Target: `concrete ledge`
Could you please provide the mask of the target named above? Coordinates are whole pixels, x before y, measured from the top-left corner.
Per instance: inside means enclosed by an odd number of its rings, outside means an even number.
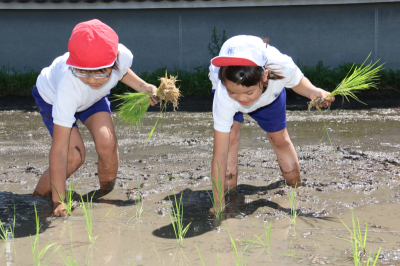
[[[44,9],[42,10],[60,9],[64,10],[71,9],[89,9],[93,10],[114,9],[152,9],[175,8],[212,8],[235,7],[280,6],[294,6],[317,5],[334,5],[355,4],[378,3],[400,2],[400,0],[252,0],[248,1],[240,0],[229,0],[223,1],[219,0],[203,1],[199,0],[195,1],[185,1],[183,0],[175,2],[164,1],[160,2],[145,1],[143,2],[128,2],[122,3],[117,1],[109,3],[98,2],[90,3],[81,2],[77,3],[70,3],[66,0],[61,3],[54,3],[50,2],[46,3],[37,3],[33,2],[21,3],[18,2],[4,3],[0,1],[0,9]]]

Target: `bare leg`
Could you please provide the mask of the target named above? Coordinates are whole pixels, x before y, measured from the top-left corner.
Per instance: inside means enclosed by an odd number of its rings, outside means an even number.
[[[288,185],[295,187],[301,186],[300,170],[298,160],[297,154],[291,141],[286,128],[280,131],[272,133],[267,133],[267,136],[274,150],[275,150],[280,168],[281,168],[282,174]]]
[[[68,158],[67,171],[67,179],[75,172],[80,168],[83,163],[85,159],[85,150],[82,138],[77,127],[72,127],[71,132],[69,146]],[[38,182],[38,183],[34,191],[32,196],[40,196],[51,195],[51,184],[49,170],[48,168],[42,175]]]
[[[227,164],[227,168],[225,182],[225,193],[229,190],[230,192],[234,192],[236,191],[238,171],[238,152],[240,141],[240,129],[241,123],[236,121],[234,121],[231,129],[229,143],[229,147]]]
[[[88,128],[94,140],[97,154],[98,154],[98,176],[100,183],[100,189],[108,192],[107,193],[113,190],[115,184],[115,180],[117,176],[119,157],[118,156],[118,144],[115,133],[114,126],[111,114],[107,112],[100,112],[94,114],[88,118],[85,122],[86,127]]]

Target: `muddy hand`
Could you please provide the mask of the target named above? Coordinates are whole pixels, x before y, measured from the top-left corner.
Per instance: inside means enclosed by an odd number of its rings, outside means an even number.
[[[67,216],[67,212],[63,204],[59,203],[55,204],[55,207],[53,211],[53,216],[59,217],[60,216],[65,217]]]
[[[151,91],[152,97],[151,95],[150,102],[151,106],[153,106],[157,104],[157,103],[161,101],[160,100],[157,94],[157,87],[156,87],[153,85],[149,84],[149,86]]]
[[[211,214],[222,212],[223,212],[225,208],[225,203],[221,203],[217,202],[209,211],[210,215]]]

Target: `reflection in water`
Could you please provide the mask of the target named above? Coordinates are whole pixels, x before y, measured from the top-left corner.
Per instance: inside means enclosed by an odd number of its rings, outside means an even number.
[[[275,202],[264,199],[260,199],[246,203],[245,198],[246,195],[254,195],[259,192],[263,192],[283,186],[284,181],[278,181],[267,186],[255,186],[243,184],[238,185],[235,194],[230,194],[225,197],[227,206],[224,213],[217,217],[209,211],[212,206],[212,202],[207,193],[213,194],[204,190],[194,191],[187,188],[175,196],[179,199],[182,193],[183,215],[183,229],[190,223],[191,224],[184,238],[194,237],[216,229],[220,226],[222,221],[232,218],[242,218],[245,216],[253,214],[259,208],[267,207],[281,211],[290,216],[291,212],[291,208],[284,208]],[[173,226],[174,225],[170,224],[153,231],[153,235],[161,238],[174,239],[176,238]],[[316,217],[316,213],[311,212],[306,214],[301,212],[301,210],[297,210],[298,218],[303,217],[310,217],[316,219],[328,220],[332,218],[329,217]],[[171,201],[174,206],[174,196],[171,195],[164,198],[164,200]]]

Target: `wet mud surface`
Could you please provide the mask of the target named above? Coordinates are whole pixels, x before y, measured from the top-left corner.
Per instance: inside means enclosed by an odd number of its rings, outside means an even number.
[[[228,208],[219,220],[208,213],[212,204],[209,196],[211,186],[210,173],[213,140],[212,115],[209,111],[196,112],[184,111],[167,113],[149,142],[145,145],[147,134],[155,123],[158,112],[149,112],[146,116],[141,132],[122,123],[114,115],[119,146],[120,162],[117,182],[114,190],[104,197],[94,196],[93,231],[98,237],[93,245],[89,243],[82,208],[77,204],[68,220],[51,218],[51,200],[31,195],[40,175],[47,168],[51,139],[35,108],[7,109],[0,111],[0,218],[7,228],[15,220],[15,239],[6,243],[0,242],[0,265],[32,265],[30,236],[36,233],[34,204],[37,208],[41,227],[39,236],[41,247],[50,242],[74,257],[80,265],[202,265],[199,252],[206,265],[235,265],[235,257],[229,233],[239,249],[245,247],[256,235],[266,243],[265,228],[272,221],[271,244],[269,248],[254,244],[243,253],[248,265],[302,265],[319,264],[352,265],[351,243],[339,238],[349,239],[350,235],[342,221],[351,228],[352,214],[359,219],[362,230],[368,224],[365,258],[381,249],[378,265],[400,265],[400,108],[357,110],[334,109],[324,113],[300,111],[294,106],[287,113],[288,131],[298,155],[303,186],[297,188],[295,202],[298,216],[294,225],[290,219],[289,188],[284,184],[276,157],[265,134],[250,117],[246,116],[241,128],[241,142],[239,152],[239,184],[236,194],[227,195]],[[86,162],[73,176],[75,199],[99,189],[97,174],[97,158],[93,140],[84,125],[79,125],[86,149]],[[170,217],[175,192],[178,199],[182,194],[184,227],[190,223],[182,248],[178,247]],[[59,255],[49,250],[44,259],[50,258],[52,265],[64,265]],[[324,117],[332,144],[331,146],[323,125]],[[143,206],[143,212],[137,217],[139,206]]]

